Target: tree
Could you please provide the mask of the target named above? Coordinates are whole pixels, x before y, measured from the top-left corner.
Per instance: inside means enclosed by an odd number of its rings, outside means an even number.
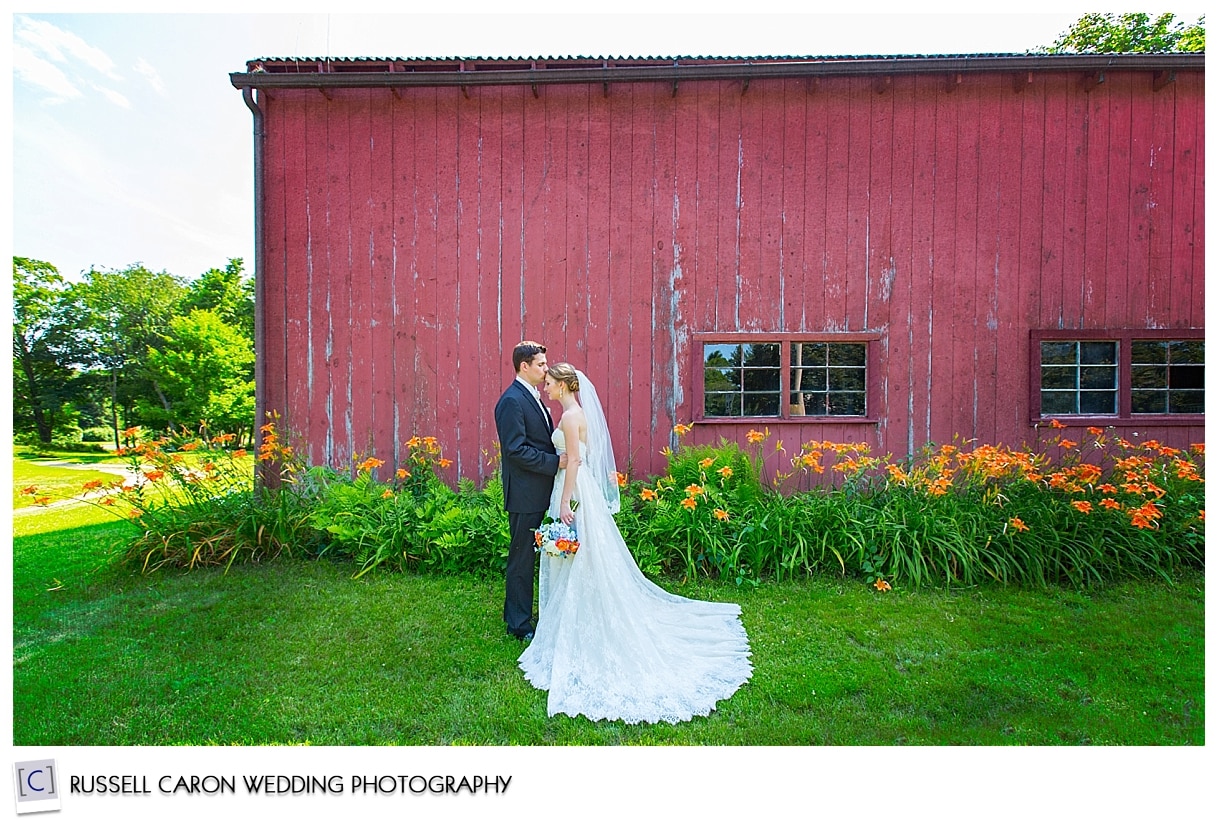
[[[1171,13],[1163,13],[1153,19],[1146,13],[1087,13],[1045,50],[1049,53],[1111,53],[1164,52],[1204,52],[1204,15],[1191,25],[1186,25]]]
[[[253,280],[243,276],[243,259],[231,258],[223,269],[215,268],[210,269],[188,285],[186,294],[180,307],[180,314],[187,315],[193,310],[211,310],[220,316],[226,323],[239,329],[253,342],[254,324],[254,293]]]
[[[177,312],[186,290],[181,280],[165,272],[156,273],[136,264],[122,270],[91,270],[85,274],[85,281],[72,287],[71,292],[80,312],[78,323],[80,340],[86,349],[80,356],[85,363],[108,374],[111,411],[111,423],[115,444],[119,445],[119,407],[124,409],[124,425],[130,426],[136,401],[141,396],[157,395],[167,411],[168,405],[159,385],[150,375],[147,366],[149,351],[163,346],[170,321]]]
[[[228,324],[217,312],[210,310],[193,310],[186,316],[178,316],[171,320],[162,348],[149,350],[147,365],[149,372],[160,387],[163,407],[148,403],[140,404],[141,415],[151,422],[166,426],[195,428],[204,423],[211,432],[233,433],[240,440],[252,427],[254,419],[254,350],[241,329]]]
[[[69,419],[68,404],[75,374],[68,342],[72,337],[67,304],[68,287],[55,267],[48,262],[13,256],[13,325],[14,429],[34,429],[43,444],[50,445],[57,428]]]

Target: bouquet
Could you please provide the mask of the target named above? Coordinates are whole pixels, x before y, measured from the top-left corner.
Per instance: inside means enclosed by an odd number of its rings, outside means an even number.
[[[575,528],[560,521],[551,520],[547,515],[541,527],[535,530],[535,540],[538,552],[543,552],[556,557],[571,557],[577,552],[579,545]]]

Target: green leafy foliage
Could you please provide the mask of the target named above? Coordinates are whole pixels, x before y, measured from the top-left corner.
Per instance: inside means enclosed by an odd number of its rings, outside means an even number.
[[[30,431],[37,442],[51,446],[57,436],[61,439],[75,427],[76,416],[70,403],[80,391],[70,343],[72,326],[67,284],[54,266],[38,260],[13,257],[13,419],[16,432]]]
[[[79,282],[67,284],[51,263],[14,256],[14,430],[22,442],[67,448],[82,442],[83,431],[106,427],[114,447],[121,446],[119,430],[137,425],[165,430],[206,423],[212,431],[234,432],[240,441],[252,440],[251,420],[254,410],[253,281],[244,276],[242,259],[231,259],[223,269],[213,268],[192,282],[136,264],[122,269],[90,269]]]
[[[790,459],[791,469],[763,485],[758,467],[769,433],[749,432],[752,457],[744,456],[734,443],[690,448],[671,453],[669,471],[651,483],[634,483],[621,525],[641,561],[687,579],[699,576],[743,582],[759,578],[781,579],[830,571],[859,577],[881,590],[897,583],[912,587],[987,583],[1089,586],[1119,578],[1153,575],[1166,578],[1182,567],[1204,567],[1203,446],[1180,451],[1153,441],[1138,444],[1091,427],[1079,439],[1056,433],[1039,453],[980,444],[966,451],[957,445],[929,446],[903,463],[871,457],[865,445],[810,441]]]
[[[235,326],[226,323],[219,314],[209,309],[197,309],[184,316],[176,316],[170,320],[162,348],[148,350],[146,368],[158,386],[160,400],[139,399],[135,405],[148,425],[165,428],[193,426],[206,419],[211,430],[232,433],[240,440],[246,435],[254,415],[254,352],[248,338]]]
[[[882,591],[903,587],[1001,585],[1088,587],[1130,577],[1169,578],[1180,570],[1204,568],[1204,446],[1182,451],[1154,441],[1135,443],[1095,427],[1076,437],[1057,425],[1039,451],[992,446],[929,445],[901,462],[871,456],[866,445],[809,441],[767,482],[765,462],[786,451],[766,433],[750,431],[748,449],[729,442],[668,450],[669,470],[652,481],[626,481],[617,523],[643,572],[690,582],[703,578],[751,588],[766,580],[786,580],[827,574],[855,578]],[[257,458],[269,480],[255,491],[249,457],[226,449],[231,433],[204,440],[186,433],[140,443],[130,453],[144,481],[95,503],[123,502],[143,530],[124,555],[147,570],[263,561],[294,552],[351,562],[356,578],[378,569],[445,574],[501,575],[510,537],[498,478],[479,488],[467,479],[450,488],[436,473],[448,465],[435,438],[413,437],[393,474],[380,458],[356,458],[348,471],[306,466],[283,444],[274,420],[264,426]],[[50,500],[30,486],[28,494]]]
[[[1178,19],[1173,13],[1162,13],[1155,17],[1143,12],[1133,13],[1087,13],[1045,50],[1050,53],[1124,53],[1205,52],[1204,15],[1190,25]]]

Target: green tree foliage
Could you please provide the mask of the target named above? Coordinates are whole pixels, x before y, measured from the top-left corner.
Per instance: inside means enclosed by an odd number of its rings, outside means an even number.
[[[1049,53],[1082,53],[1205,52],[1204,15],[1191,25],[1178,21],[1173,13],[1163,13],[1152,19],[1148,13],[1089,13],[1083,15],[1069,30],[1060,35],[1056,41],[1045,50]]]
[[[123,416],[123,427],[139,422],[132,411],[140,398],[154,396],[168,409],[163,393],[147,367],[149,351],[161,348],[171,320],[177,313],[187,288],[181,280],[165,272],[153,272],[138,263],[121,270],[89,270],[82,282],[72,287],[72,296],[79,310],[78,337],[83,344],[81,358],[90,367],[106,373],[111,411],[110,421],[116,446],[119,442],[120,410]]]
[[[51,263],[20,257],[13,257],[13,414],[15,431],[34,430],[42,444],[51,444],[55,432],[71,420],[69,400],[73,393],[73,381],[76,374],[72,364],[70,312],[67,308],[68,287],[56,268]]]
[[[212,433],[222,432],[235,434],[240,441],[251,429],[254,419],[254,384],[253,373],[254,353],[250,339],[240,327],[229,323],[215,310],[195,309],[187,315],[174,317],[170,322],[161,347],[148,350],[147,367],[150,375],[159,388],[159,401],[141,400],[137,409],[147,423],[162,427],[198,429],[203,422]]]
[[[239,328],[244,335],[252,341],[254,332],[254,302],[253,279],[243,276],[243,261],[240,257],[229,260],[224,269],[214,268],[210,269],[188,285],[188,289],[180,307],[181,315],[187,315],[193,310],[211,310],[221,317],[226,324]]]

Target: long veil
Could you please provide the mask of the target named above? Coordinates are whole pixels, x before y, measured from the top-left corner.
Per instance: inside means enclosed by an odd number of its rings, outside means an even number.
[[[580,388],[579,396],[588,426],[588,450],[586,466],[601,488],[611,514],[615,514],[620,511],[620,492],[617,480],[616,464],[605,413],[594,386],[582,371],[576,370]]]

